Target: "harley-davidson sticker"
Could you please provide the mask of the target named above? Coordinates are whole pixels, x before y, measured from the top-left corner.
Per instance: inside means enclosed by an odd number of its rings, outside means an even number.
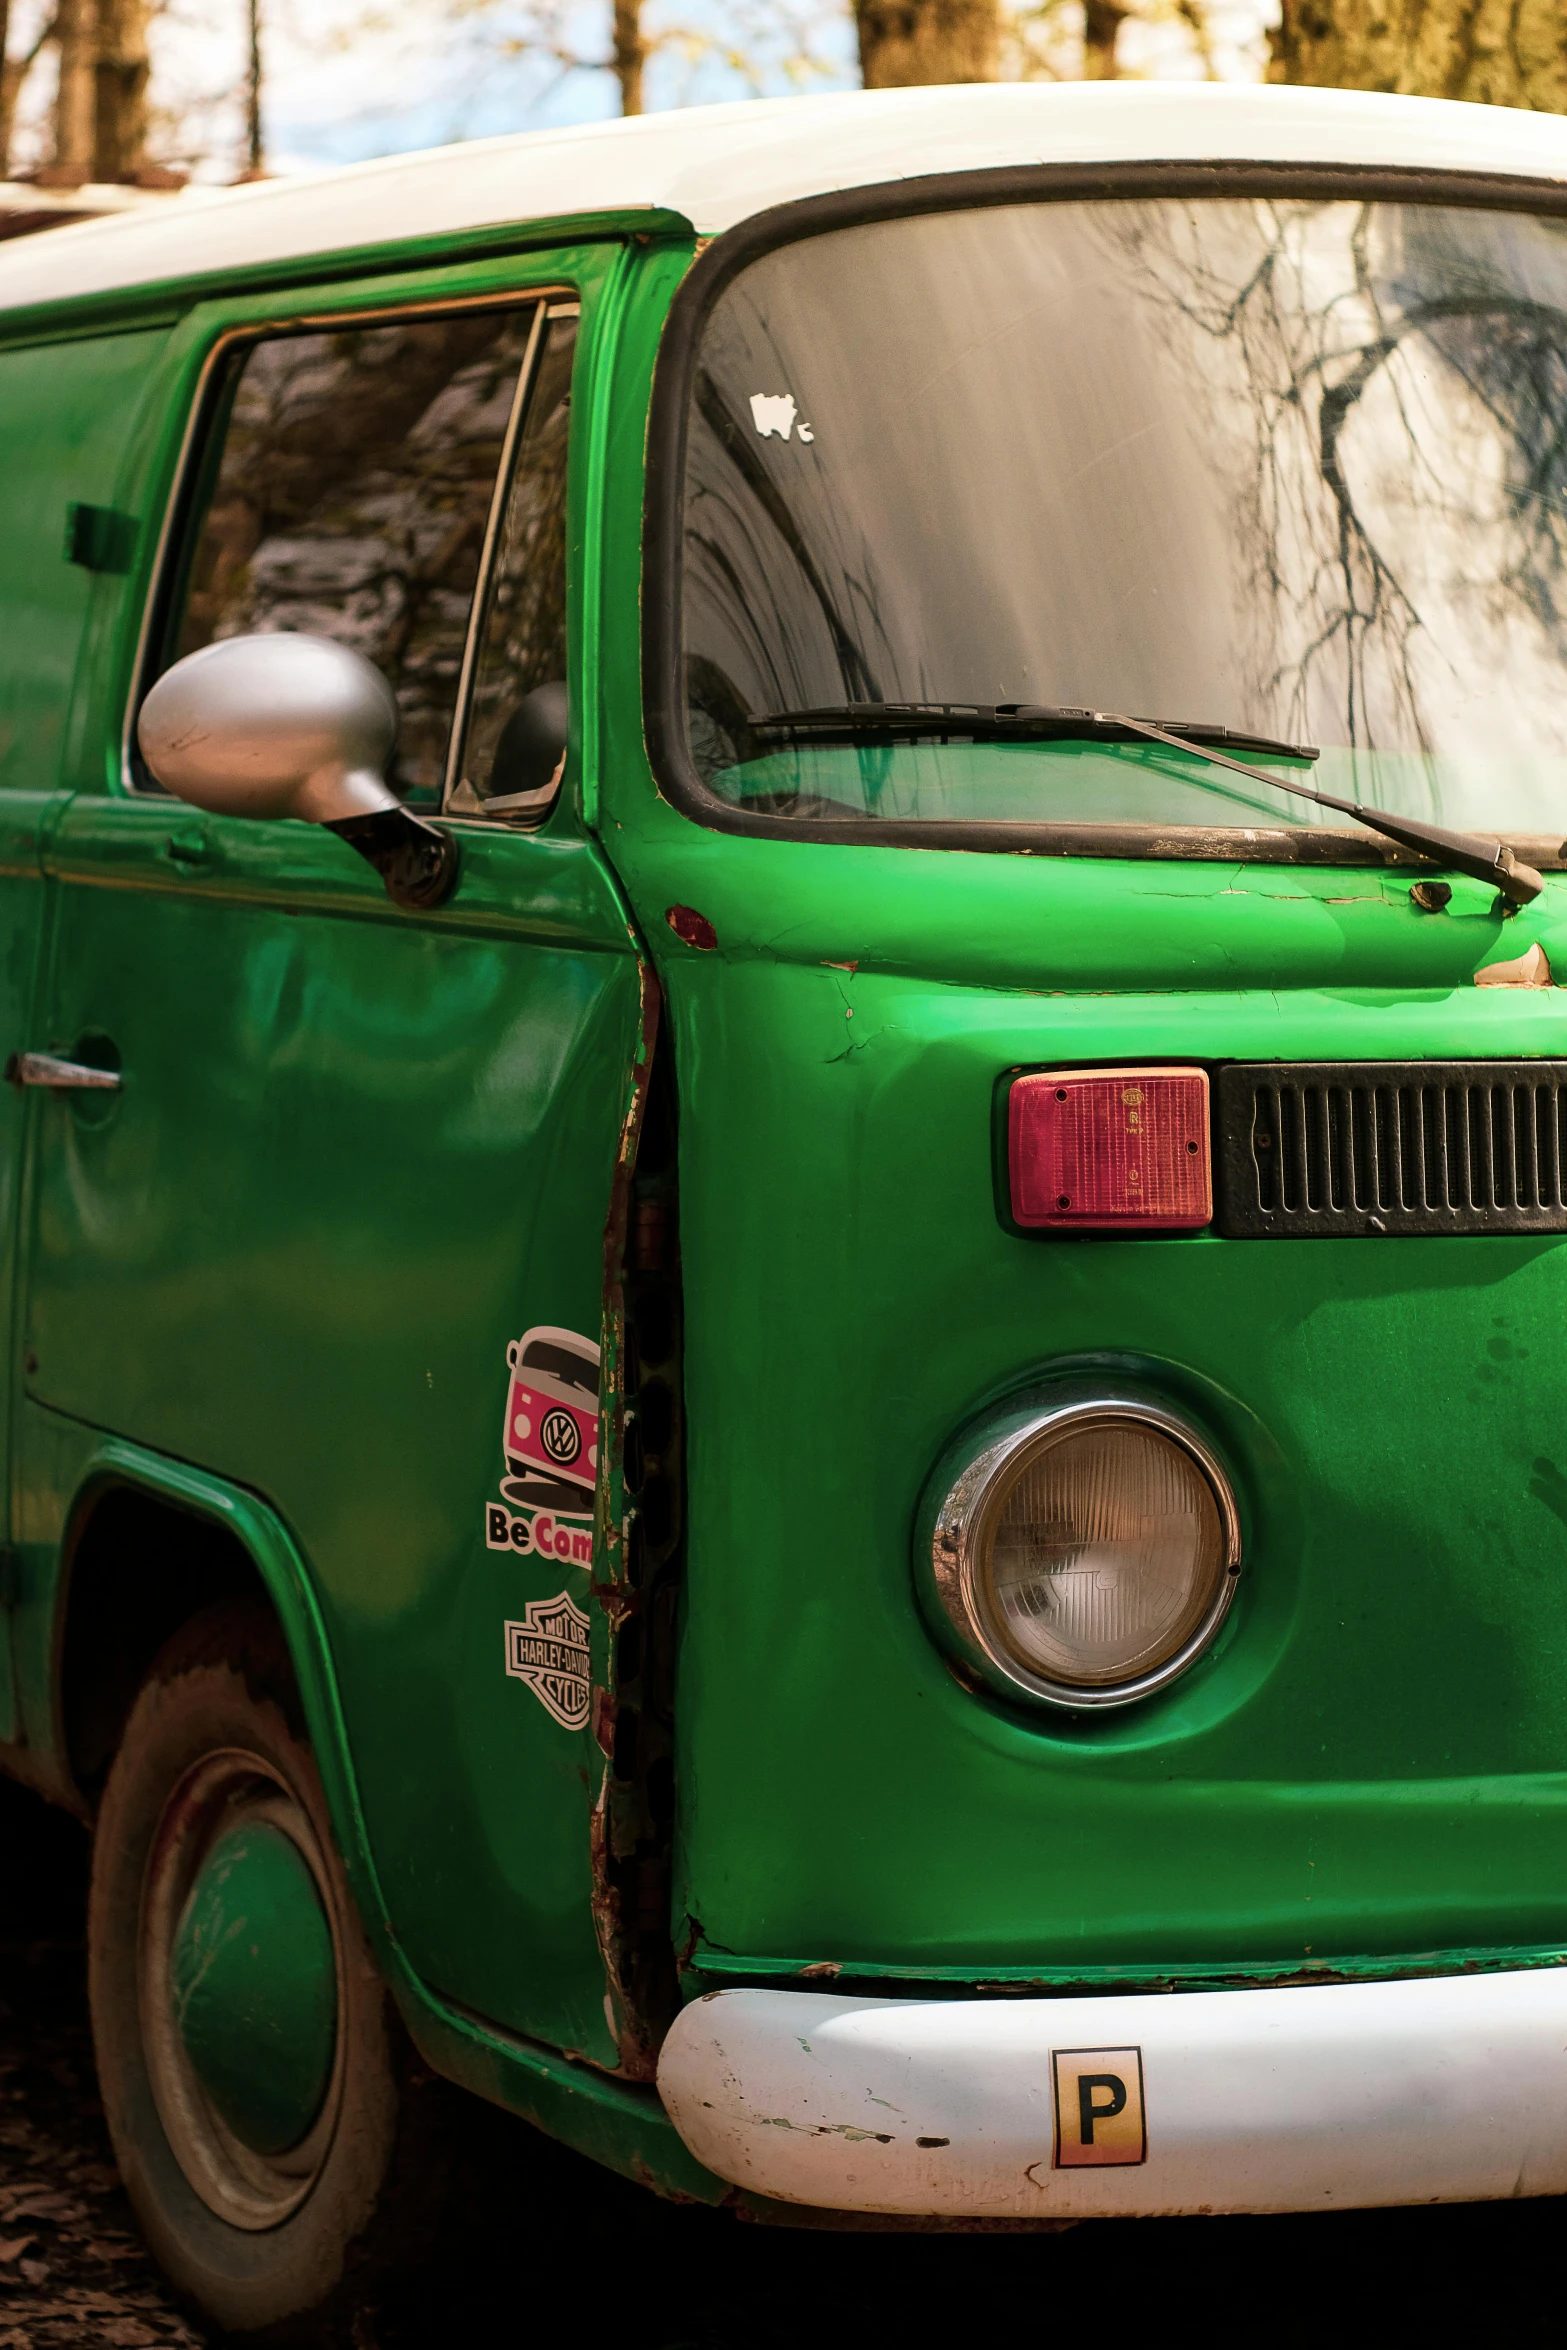
[[[509,1376],[501,1446],[508,1474],[500,1479],[501,1502],[486,1504],[486,1548],[536,1554],[586,1568],[592,1564],[592,1499],[597,1480],[600,1350],[597,1344],[569,1330],[543,1325],[531,1328],[507,1349]]]
[[[564,1591],[551,1599],[532,1602],[524,1608],[522,1621],[505,1623],[505,1674],[527,1682],[551,1716],[566,1729],[582,1729],[588,1721],[590,1693],[589,1618]]]

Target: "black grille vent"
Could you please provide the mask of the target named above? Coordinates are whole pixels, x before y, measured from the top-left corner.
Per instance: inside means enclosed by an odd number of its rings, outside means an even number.
[[[1567,1232],[1567,1061],[1475,1062],[1252,1064],[1223,1067],[1216,1075],[1217,1230],[1232,1236]]]

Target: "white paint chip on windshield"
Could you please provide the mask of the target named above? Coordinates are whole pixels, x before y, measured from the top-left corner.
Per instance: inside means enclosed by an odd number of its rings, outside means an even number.
[[[758,393],[751,396],[750,405],[756,430],[762,438],[775,434],[787,441],[795,427],[797,406],[792,394],[775,395]],[[812,428],[802,420],[797,427],[797,439],[808,445],[814,438]]]

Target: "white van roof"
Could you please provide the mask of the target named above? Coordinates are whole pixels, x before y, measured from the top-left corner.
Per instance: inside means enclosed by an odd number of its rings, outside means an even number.
[[[967,85],[729,103],[568,129],[500,137],[226,190],[190,190],[164,207],[19,239],[0,252],[0,307],[14,307],[362,249],[366,246],[504,225],[639,210],[682,216],[700,234],[714,234],[773,204],[861,185],[966,170],[1055,163],[1235,160],[1474,171],[1567,182],[1567,119],[1553,114],[1328,89],[1189,83]]]

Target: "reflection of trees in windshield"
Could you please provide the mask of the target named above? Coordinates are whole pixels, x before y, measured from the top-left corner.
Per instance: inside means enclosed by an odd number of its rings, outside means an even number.
[[[838,610],[831,589],[813,559],[788,502],[752,450],[743,421],[727,408],[721,390],[705,369],[698,374],[696,395],[698,411],[731,465],[765,515],[803,577],[831,636],[846,697],[857,700],[879,699],[877,683],[852,630]],[[691,537],[728,576],[732,589],[739,586],[721,539],[703,532],[699,514],[693,521]]]
[[[849,546],[830,511],[799,502],[759,448],[745,393],[706,364],[695,376],[692,460],[688,469],[684,540],[686,574],[696,602],[719,620],[719,644],[687,656],[693,750],[699,770],[707,776],[753,754],[747,716],[799,701],[803,678],[817,675],[824,637],[836,689],[843,700],[881,699],[878,669],[890,650],[877,608],[879,577],[874,545]],[[761,317],[745,318],[745,363],[785,382],[790,363]]]
[[[860,777],[823,756],[787,775],[746,730],[747,713],[865,699],[1070,705],[1207,721],[1320,744],[1341,763],[1332,789],[1453,824],[1505,823],[1527,835],[1560,827],[1567,748],[1567,225],[1523,213],[1428,205],[1209,197],[1013,205],[885,221],[786,246],[743,271],[716,305],[697,358],[687,467],[683,624],[693,755],[707,777],[748,764],[752,791],[877,797],[884,812],[958,814],[950,792],[902,753]],[[1162,820],[1225,821],[1219,784],[1183,776],[1157,754],[1145,812]],[[1039,761],[1010,771],[1007,805],[1067,786]],[[1124,770],[1100,758],[1081,769],[1090,815]],[[810,420],[809,437],[776,428],[788,416]],[[1277,819],[1309,820],[1281,796]]]
[[[1513,242],[1538,240],[1544,224],[1412,208],[1256,203],[1249,251],[1214,243],[1199,207],[1125,208],[1108,241],[1132,264],[1142,293],[1172,314],[1167,350],[1196,400],[1211,399],[1217,432],[1252,443],[1255,464],[1235,495],[1234,525],[1251,548],[1278,658],[1254,683],[1289,726],[1357,744],[1428,742],[1423,706],[1438,667],[1463,692],[1463,626],[1478,623],[1497,651],[1530,619],[1552,664],[1567,651],[1561,596],[1567,520],[1567,314],[1532,297]],[[1223,414],[1238,399],[1251,407],[1247,423]],[[1215,354],[1229,350],[1239,365],[1215,370]],[[1325,703],[1338,714],[1340,732],[1323,725]]]

